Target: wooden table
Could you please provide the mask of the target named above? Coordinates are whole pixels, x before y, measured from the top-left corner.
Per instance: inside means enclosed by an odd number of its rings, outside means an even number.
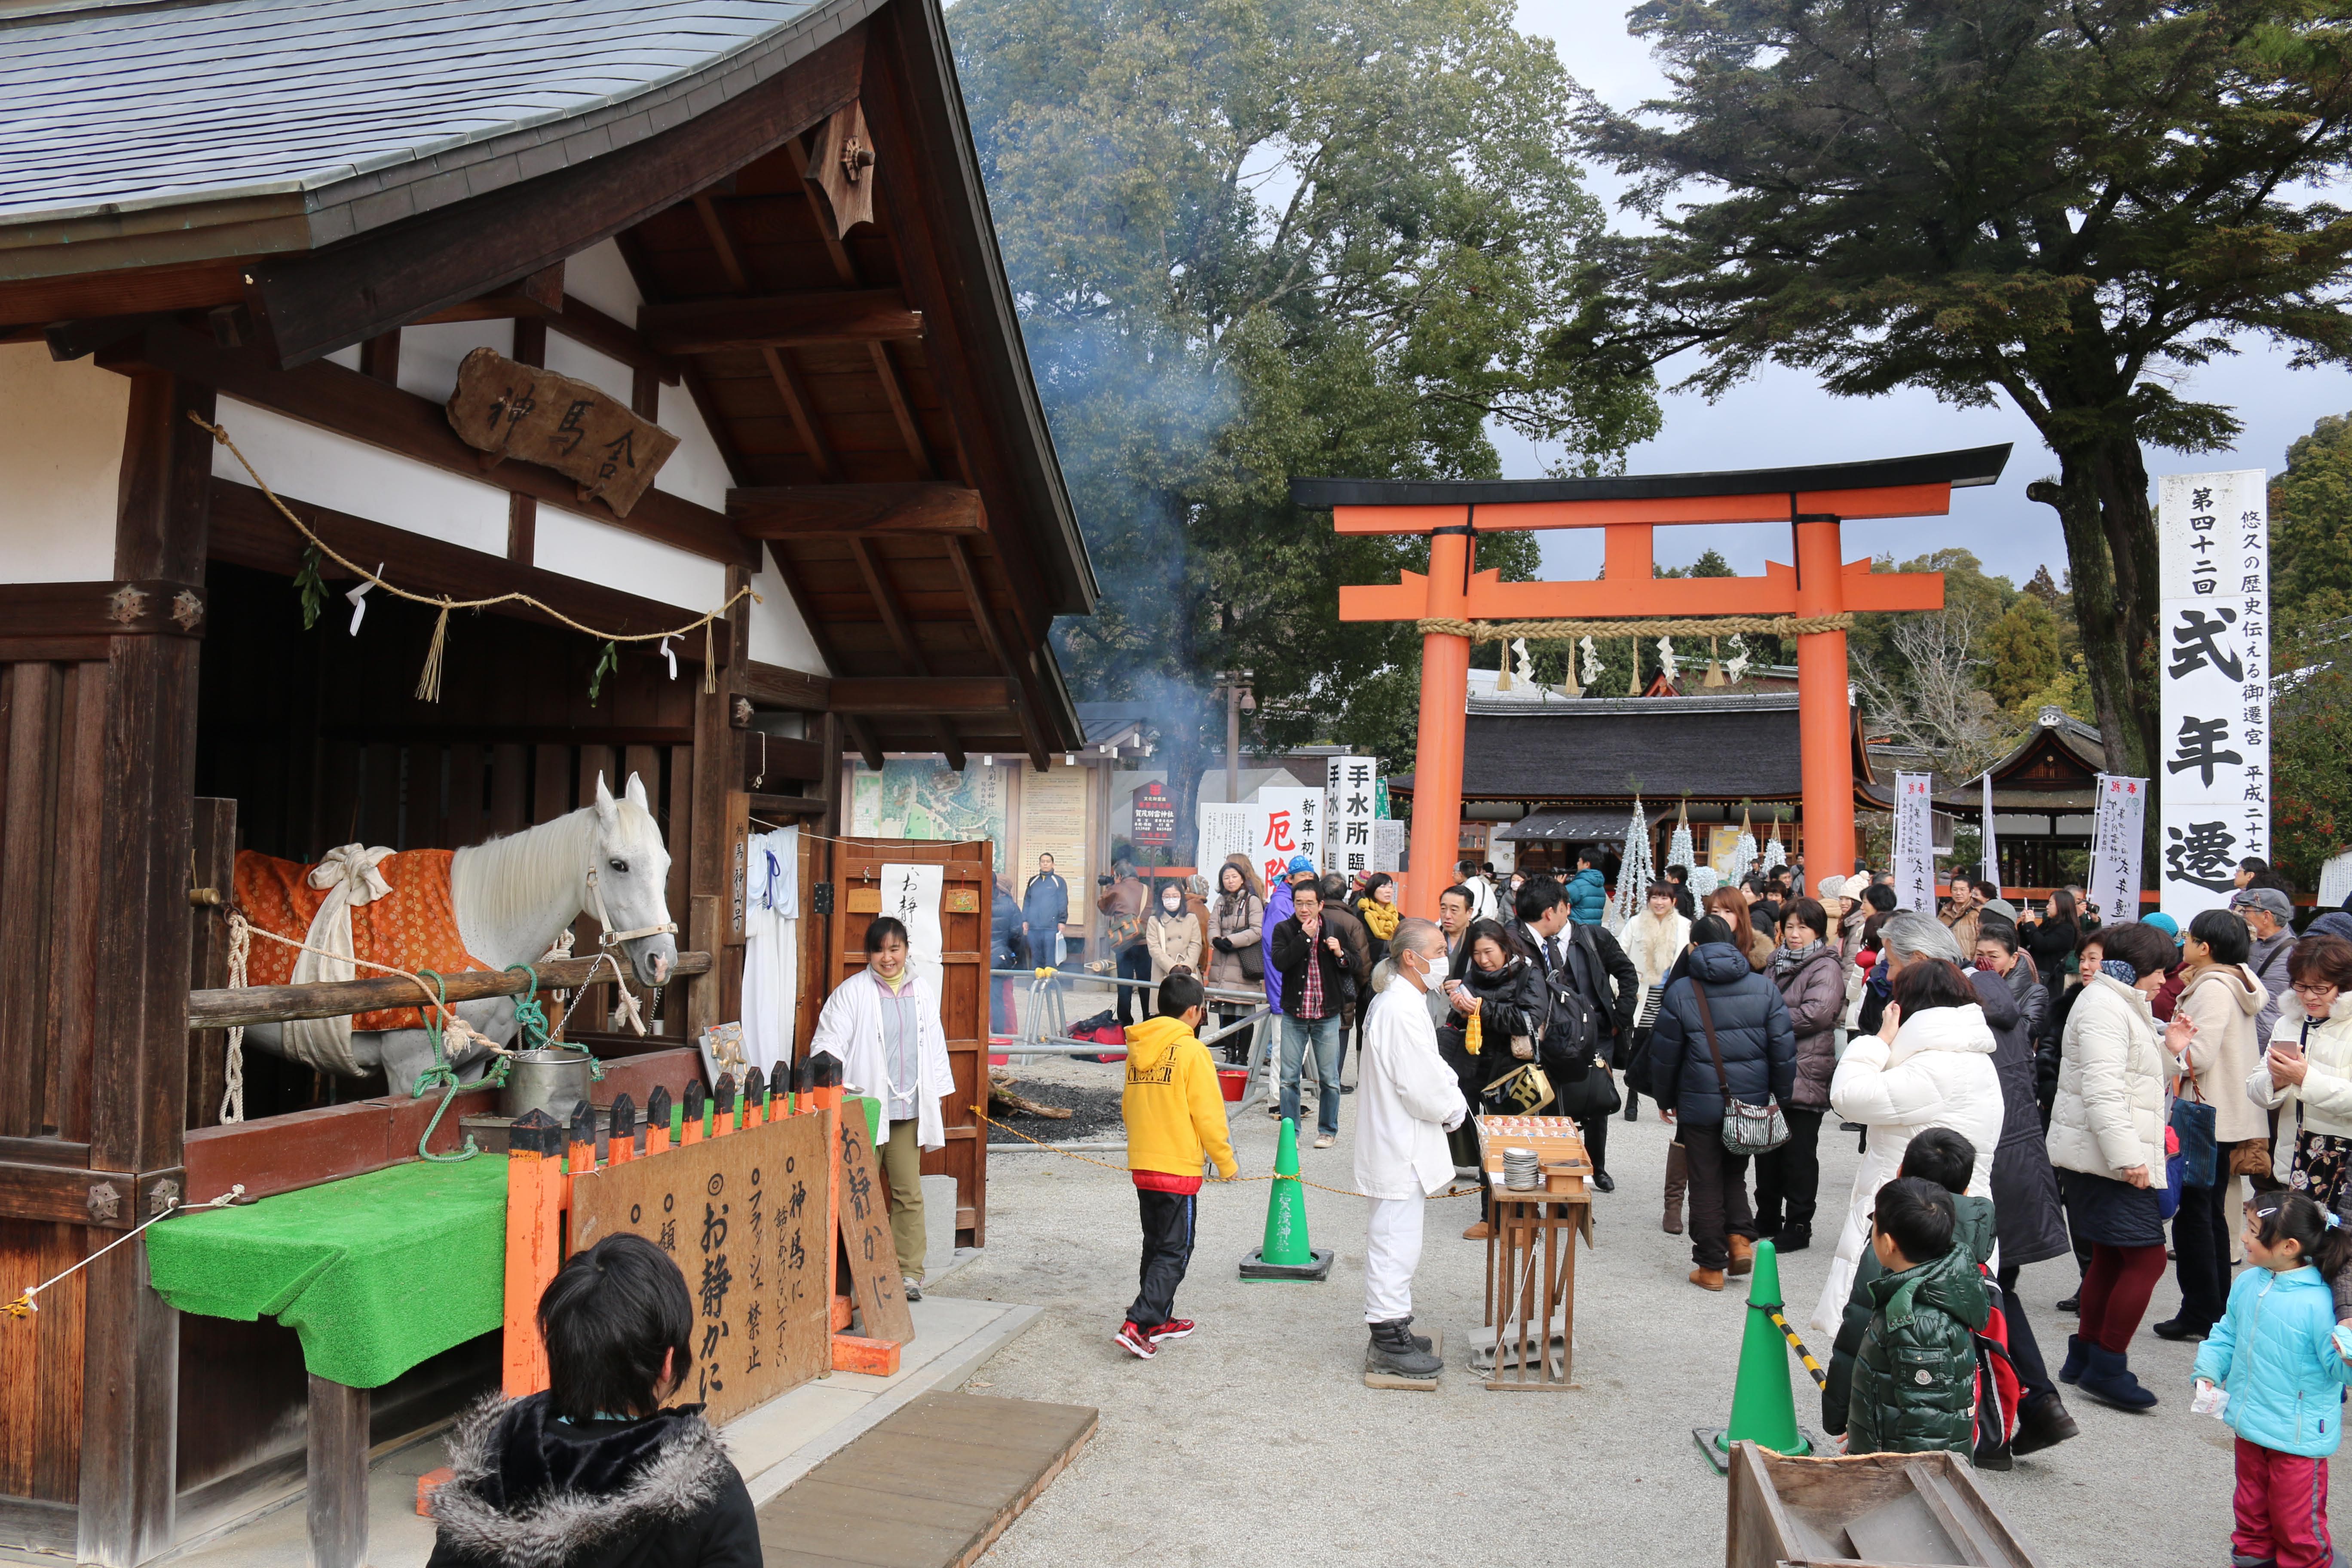
[[[1496,1330],[1496,1360],[1486,1384],[1491,1390],[1560,1392],[1572,1386],[1575,1255],[1578,1232],[1591,1245],[1591,1192],[1586,1179],[1592,1167],[1573,1121],[1563,1118],[1477,1118],[1481,1169],[1491,1200],[1484,1322]],[[1543,1187],[1514,1192],[1504,1185],[1501,1152],[1507,1147],[1534,1148],[1541,1158],[1547,1177]],[[1556,1311],[1560,1317],[1563,1345],[1557,1376],[1549,1350],[1549,1325]],[[1506,1345],[1514,1349],[1516,1364],[1506,1367]]]

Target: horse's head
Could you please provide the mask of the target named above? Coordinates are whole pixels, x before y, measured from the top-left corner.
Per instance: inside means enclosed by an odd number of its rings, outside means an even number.
[[[601,916],[609,932],[625,938],[616,944],[626,953],[638,983],[646,986],[664,984],[674,973],[677,953],[675,929],[667,904],[667,881],[671,861],[638,775],[630,774],[622,798],[615,801],[600,773],[596,790],[591,868],[596,878],[586,908],[599,913],[596,898],[602,896]]]

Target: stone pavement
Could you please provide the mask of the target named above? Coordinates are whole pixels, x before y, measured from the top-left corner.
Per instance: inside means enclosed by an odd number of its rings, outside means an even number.
[[[1404,1568],[1486,1568],[1522,1562],[1632,1568],[1721,1562],[1725,1490],[1695,1447],[1690,1429],[1727,1420],[1745,1307],[1738,1289],[1714,1296],[1687,1284],[1688,1243],[1658,1229],[1666,1131],[1650,1108],[1639,1123],[1612,1122],[1610,1163],[1620,1191],[1596,1199],[1598,1248],[1579,1258],[1579,1393],[1488,1394],[1460,1366],[1459,1351],[1480,1319],[1484,1245],[1459,1239],[1475,1200],[1433,1203],[1415,1302],[1424,1325],[1443,1325],[1456,1353],[1439,1394],[1371,1392],[1361,1385],[1363,1203],[1309,1190],[1313,1242],[1339,1252],[1327,1285],[1240,1284],[1234,1266],[1263,1232],[1266,1184],[1206,1188],[1192,1271],[1176,1308],[1202,1327],[1145,1363],[1110,1341],[1137,1281],[1137,1204],[1124,1174],[1041,1153],[992,1158],[990,1248],[955,1279],[956,1291],[1044,1305],[1042,1320],[963,1386],[979,1392],[1099,1406],[1098,1436],[986,1560],[993,1565],[1254,1565],[1330,1561]],[[2227,1562],[2231,1436],[2219,1423],[2187,1413],[2191,1348],[2160,1342],[2143,1329],[2131,1360],[2163,1401],[2152,1415],[2126,1415],[2070,1395],[2083,1436],[1980,1479],[1988,1495],[2053,1568],[2127,1568]],[[1855,1138],[1823,1128],[1823,1239],[1782,1262],[1784,1286],[1801,1334],[1820,1290],[1857,1163]],[[2021,1292],[2043,1345],[2059,1354],[2074,1321],[2053,1309],[2076,1284],[2071,1257],[2029,1267]],[[1349,1185],[1355,1100],[1349,1098],[1337,1149],[1301,1152],[1307,1179]],[[1256,1109],[1235,1120],[1244,1173],[1269,1171],[1276,1124]],[[1801,1420],[1818,1423],[1819,1395],[1790,1357]],[[2168,1275],[2148,1318],[2169,1316],[2179,1295]],[[2339,1489],[2334,1511],[2339,1532],[2352,1526]]]

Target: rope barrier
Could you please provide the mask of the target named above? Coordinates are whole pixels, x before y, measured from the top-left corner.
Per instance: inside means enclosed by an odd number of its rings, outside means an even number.
[[[1532,641],[1573,641],[1587,636],[1597,637],[1750,635],[1792,636],[1850,629],[1855,622],[1852,612],[1807,616],[1737,616],[1637,620],[1532,620],[1506,622],[1473,621],[1449,617],[1424,617],[1414,623],[1419,632],[1466,637],[1475,643],[1507,642],[1522,639]]]
[[[1827,1378],[1826,1373],[1788,1322],[1780,1307],[1750,1302],[1749,1307],[1754,1310],[1764,1311],[1790,1345],[1818,1386],[1826,1389]]]
[[[518,591],[477,599],[457,600],[446,595],[428,595],[403,589],[355,563],[330,546],[278,496],[221,426],[207,421],[191,409],[186,416],[234,456],[273,507],[321,554],[370,584],[408,602],[438,607],[439,613],[415,695],[422,700],[438,701],[443,651],[449,612],[454,609],[481,609],[506,604],[520,604],[538,610],[564,626],[607,643],[666,641],[702,629],[706,639],[703,691],[716,692],[712,624],[746,595],[761,602],[748,585],[730,596],[719,608],[670,630],[627,634],[604,631],[580,622],[535,596]]]
[[[1124,1176],[1131,1173],[1128,1166],[1114,1164],[1065,1149],[1028,1134],[990,1117],[981,1105],[970,1107],[982,1122],[1060,1156],[1110,1171]],[[1225,1185],[1290,1180],[1307,1187],[1342,1196],[1370,1198],[1370,1194],[1313,1182],[1295,1174],[1274,1173],[1255,1176],[1237,1175],[1231,1178],[1214,1178]],[[1475,1194],[1481,1189],[1473,1185],[1424,1195],[1424,1202]]]
[[[21,1320],[37,1313],[37,1296],[118,1247],[136,1237],[144,1230],[176,1213],[221,1207],[232,1205],[244,1196],[247,1188],[241,1184],[236,1184],[226,1193],[213,1200],[193,1205],[184,1205],[175,1195],[165,1200],[163,1211],[60,1272],[30,1288],[14,1300],[0,1305],[0,1315]]]

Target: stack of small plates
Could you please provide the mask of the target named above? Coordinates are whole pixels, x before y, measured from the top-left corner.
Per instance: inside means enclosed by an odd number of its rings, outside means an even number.
[[[1532,1190],[1541,1184],[1540,1159],[1536,1150],[1507,1146],[1501,1154],[1506,1188],[1517,1191]]]

